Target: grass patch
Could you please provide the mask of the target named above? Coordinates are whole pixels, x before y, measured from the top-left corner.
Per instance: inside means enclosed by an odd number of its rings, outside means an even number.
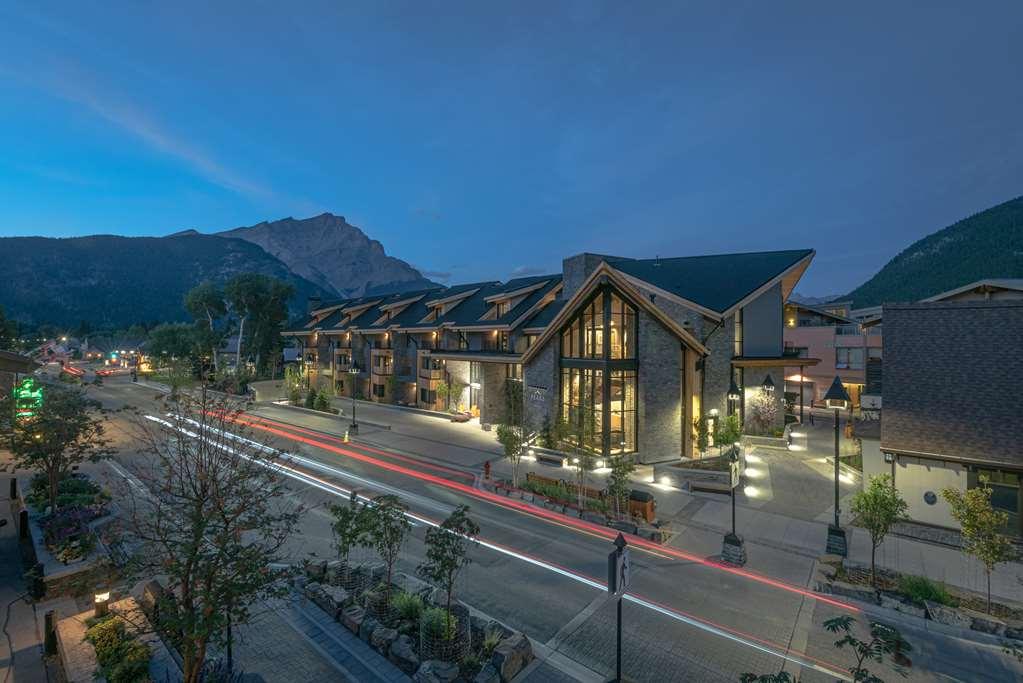
[[[901,575],[898,580],[898,591],[919,606],[923,606],[925,600],[949,606],[956,606],[957,602],[948,591],[944,584],[933,581],[925,577],[910,575]]]

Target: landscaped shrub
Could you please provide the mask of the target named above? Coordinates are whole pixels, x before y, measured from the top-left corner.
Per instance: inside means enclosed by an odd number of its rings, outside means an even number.
[[[899,591],[918,605],[923,606],[925,600],[951,606],[955,605],[956,601],[949,593],[944,584],[933,581],[925,577],[910,575],[903,575],[899,577],[898,586]]]
[[[110,495],[88,479],[82,476],[65,476],[58,484],[57,504],[59,508],[74,506],[85,507],[103,504],[110,500]],[[28,491],[25,495],[26,502],[36,510],[44,510],[49,504],[47,476],[37,473],[31,480]]]
[[[315,395],[313,408],[318,411],[329,412],[331,408],[330,399],[326,392],[322,390]]]
[[[315,409],[315,404],[317,396],[316,389],[310,388],[307,393],[305,399],[304,404],[304,408]]]
[[[399,616],[402,621],[410,621],[414,622],[419,619],[424,608],[424,603],[421,597],[418,595],[405,592],[400,592],[391,597],[391,603],[392,607]]]
[[[420,618],[420,623],[423,629],[424,633],[435,639],[448,641],[453,640],[457,632],[458,620],[455,615],[448,616],[444,609],[439,607],[431,607],[424,610]]]
[[[85,639],[93,645],[99,665],[99,673],[111,683],[136,683],[149,680],[148,667],[151,654],[148,646],[127,633],[124,621],[118,617],[111,615],[96,621],[90,620],[90,626],[86,632]]]

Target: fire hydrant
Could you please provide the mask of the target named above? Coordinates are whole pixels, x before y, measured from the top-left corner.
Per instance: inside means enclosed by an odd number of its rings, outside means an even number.
[[[488,480],[491,478],[491,464],[489,460],[484,462],[484,478]]]

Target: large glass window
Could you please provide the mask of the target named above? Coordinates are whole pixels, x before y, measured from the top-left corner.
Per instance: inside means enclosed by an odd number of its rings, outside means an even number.
[[[733,355],[736,357],[742,357],[743,353],[743,343],[744,339],[743,330],[743,308],[738,308],[735,313],[734,318],[734,344]]]
[[[591,298],[561,331],[561,417],[565,422],[568,440],[593,452],[606,455],[632,452],[637,449],[636,309],[608,287]]]

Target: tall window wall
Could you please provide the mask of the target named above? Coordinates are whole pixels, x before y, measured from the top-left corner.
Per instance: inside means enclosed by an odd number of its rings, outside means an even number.
[[[605,288],[593,296],[561,331],[561,417],[566,424],[569,440],[599,454],[610,455],[634,452],[637,448],[636,309],[611,288]]]

